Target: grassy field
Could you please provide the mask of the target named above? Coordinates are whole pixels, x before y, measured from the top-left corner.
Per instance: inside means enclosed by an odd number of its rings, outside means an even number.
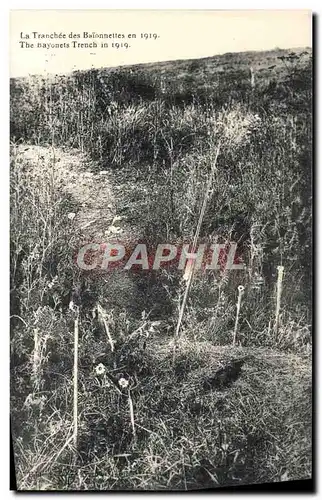
[[[312,87],[311,49],[229,54],[202,59],[135,66],[11,80],[11,413],[18,489],[47,489],[183,490],[309,478],[311,474],[311,252],[311,165]],[[195,273],[180,331],[176,355],[173,359],[175,325],[186,284],[181,271],[173,267],[137,272],[84,272],[75,265],[76,250],[89,241],[143,242],[154,248],[159,243],[180,243],[193,240],[206,185],[219,143],[220,148],[206,211],[201,227],[200,240],[208,243],[236,241],[246,269]],[[234,358],[245,360],[239,379],[220,388],[208,388],[204,382],[226,363]],[[70,440],[73,430],[73,387],[74,333],[79,328],[78,442]],[[276,327],[277,266],[284,266],[281,306]],[[232,346],[239,284],[245,287],[238,318],[237,345]],[[79,317],[68,306],[78,289]]]

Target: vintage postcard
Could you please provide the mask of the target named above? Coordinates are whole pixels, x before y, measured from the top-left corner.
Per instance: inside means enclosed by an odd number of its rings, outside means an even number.
[[[14,10],[10,16],[10,152],[11,268],[10,311],[11,421],[15,476],[18,491],[187,491],[275,483],[312,480],[312,12],[305,10],[171,10]]]

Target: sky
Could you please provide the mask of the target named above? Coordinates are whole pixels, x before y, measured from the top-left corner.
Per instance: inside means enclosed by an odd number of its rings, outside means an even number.
[[[10,76],[14,77],[32,74],[66,73],[75,70],[182,59],[199,58],[230,52],[239,52],[251,50],[266,50],[280,48],[311,47],[311,10],[232,10],[228,11],[218,10],[107,10],[15,10],[10,12]],[[86,38],[83,33],[109,34],[111,38]],[[41,35],[61,35],[61,38],[46,38]],[[43,44],[59,44],[64,46],[57,48]],[[80,46],[80,44],[91,43],[91,47]]]

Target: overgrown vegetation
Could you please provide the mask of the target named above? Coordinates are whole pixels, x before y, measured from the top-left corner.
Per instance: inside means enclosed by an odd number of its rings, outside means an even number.
[[[182,489],[310,478],[311,221],[311,50],[277,51],[266,53],[231,54],[194,61],[180,61],[109,70],[95,70],[45,78],[33,77],[11,81],[11,342],[12,370],[11,411],[18,485],[20,489]],[[74,214],[85,214],[88,201],[84,186],[73,196],[80,172],[91,186],[106,170],[114,198],[105,229],[114,228],[112,212],[119,217],[123,239],[143,241],[152,246],[166,242],[192,242],[207,181],[219,142],[220,153],[200,237],[205,243],[236,241],[246,267],[241,271],[196,273],[183,320],[176,360],[172,363],[173,335],[185,284],[181,271],[170,267],[157,271],[100,274],[81,272],[75,264],[75,252],[83,242],[92,239],[107,241],[106,233],[95,225],[91,232],[73,223]],[[79,412],[79,436],[77,450],[70,445],[60,452],[72,431],[72,382],[74,313],[67,308],[74,290],[80,289]],[[206,374],[215,371],[226,358],[248,356],[240,379],[222,391],[204,391],[202,381]],[[277,268],[280,264],[285,268],[279,329],[274,328]],[[245,287],[238,326],[238,346],[231,349],[239,284]],[[119,377],[127,381],[126,388],[117,388]],[[107,203],[97,186],[96,199]],[[94,370],[101,362],[105,368],[101,375]],[[114,385],[105,374],[105,370],[117,379]],[[112,352],[107,332],[116,345]],[[99,303],[105,321],[96,312]],[[256,78],[252,83],[250,66]]]

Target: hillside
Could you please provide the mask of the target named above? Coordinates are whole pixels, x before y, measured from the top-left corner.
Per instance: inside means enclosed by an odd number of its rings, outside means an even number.
[[[184,78],[187,73],[193,73],[197,80],[203,80],[205,76],[209,77],[210,81],[224,72],[233,72],[247,70],[251,67],[259,74],[260,78],[266,78],[274,74],[281,79],[286,77],[289,69],[295,61],[297,68],[305,68],[311,60],[312,54],[312,49],[308,47],[304,48],[284,49],[277,49],[269,51],[259,51],[235,53],[228,53],[220,55],[198,59],[189,59],[125,66],[119,68],[134,71],[142,69],[146,72],[159,74],[169,79],[175,78],[176,79]],[[112,67],[109,71],[113,71]]]

